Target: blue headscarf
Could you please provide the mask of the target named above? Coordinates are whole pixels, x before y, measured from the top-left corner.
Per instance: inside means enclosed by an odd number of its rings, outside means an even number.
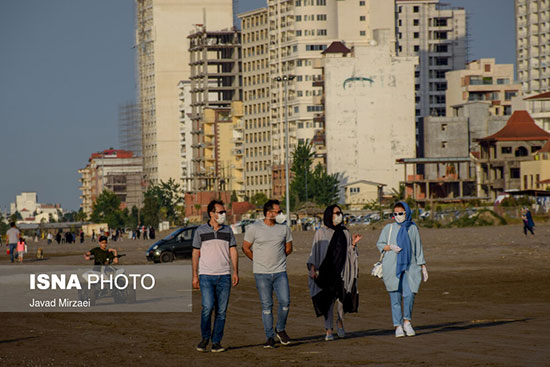
[[[410,265],[411,261],[412,252],[410,239],[408,234],[408,230],[411,225],[416,225],[412,220],[412,214],[409,206],[403,201],[398,202],[405,208],[406,218],[404,222],[399,224],[400,228],[397,237],[397,244],[402,250],[397,254],[397,258],[396,275],[399,278],[404,271],[408,270]]]

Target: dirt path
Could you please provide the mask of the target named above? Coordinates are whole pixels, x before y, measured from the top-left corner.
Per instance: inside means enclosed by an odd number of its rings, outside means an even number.
[[[194,348],[200,338],[200,292],[193,293],[193,313],[141,313],[125,314],[103,313],[1,313],[0,366],[85,366],[104,362],[124,366],[178,365],[195,366],[339,366],[368,365],[407,366],[414,365],[447,366],[550,366],[550,265],[550,226],[537,227],[536,237],[524,237],[519,226],[460,229],[421,229],[425,254],[430,272],[430,280],[421,287],[416,299],[413,322],[418,335],[413,338],[395,339],[393,332],[388,296],[381,281],[367,274],[378,256],[374,247],[379,231],[363,229],[364,238],[360,244],[360,311],[346,317],[346,339],[325,343],[322,319],[315,318],[308,292],[305,265],[314,233],[295,233],[295,252],[288,259],[292,301],[287,330],[295,342],[290,346],[267,350],[261,348],[264,341],[259,302],[248,259],[241,257],[241,284],[232,290],[223,344],[231,348],[225,353],[197,353]],[[48,259],[41,264],[83,263],[80,253],[91,247],[89,243],[46,248]],[[150,242],[125,240],[115,246],[129,254],[124,263],[145,263],[143,253]],[[31,244],[30,253],[44,244]],[[0,264],[9,265],[4,252]]]

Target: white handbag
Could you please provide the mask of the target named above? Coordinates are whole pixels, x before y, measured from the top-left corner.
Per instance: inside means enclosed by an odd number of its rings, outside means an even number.
[[[382,251],[381,255],[378,262],[374,264],[372,269],[371,271],[371,275],[377,277],[381,279],[383,278],[383,275],[382,262],[386,251]],[[393,225],[390,225],[390,228],[388,236],[387,242],[388,246],[391,238],[392,226]]]

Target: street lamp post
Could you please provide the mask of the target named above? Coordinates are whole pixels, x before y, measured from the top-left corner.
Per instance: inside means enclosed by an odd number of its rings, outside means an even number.
[[[293,75],[284,75],[281,77],[277,77],[274,79],[278,82],[282,82],[284,87],[284,91],[285,119],[285,185],[286,205],[286,209],[287,223],[291,224],[290,213],[290,209],[289,186],[289,133],[288,110],[288,82],[294,79],[296,77]]]

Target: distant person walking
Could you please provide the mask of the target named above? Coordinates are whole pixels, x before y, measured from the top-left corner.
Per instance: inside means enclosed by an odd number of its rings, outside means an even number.
[[[18,242],[17,243],[17,254],[19,262],[20,263],[24,262],[23,261],[24,254],[26,249],[26,245],[25,240],[23,237],[20,237]]]
[[[93,229],[92,232],[91,241],[94,242],[95,242],[96,236],[95,229]]]
[[[528,233],[529,230],[534,237],[534,233],[533,229],[535,225],[531,213],[528,208],[523,208],[522,211],[522,220],[524,225],[523,230],[526,237]]]
[[[310,292],[317,317],[324,316],[325,320],[326,341],[334,340],[333,331],[333,314],[336,305],[338,318],[337,323],[337,333],[340,338],[345,338],[345,331],[343,322],[345,313],[358,312],[358,293],[357,288],[358,266],[358,257],[356,246],[363,236],[357,235],[352,236],[343,223],[343,214],[339,206],[331,205],[325,209],[323,221],[324,226],[316,231],[310,255],[307,261],[307,266],[309,270],[309,284]]]
[[[382,264],[383,278],[386,289],[390,295],[392,317],[396,337],[414,336],[415,332],[411,324],[413,307],[416,293],[418,292],[422,278],[427,282],[428,276],[420,235],[418,228],[412,220],[411,210],[405,202],[401,201],[394,205],[393,212],[394,223],[387,224],[383,229],[378,240],[377,245],[380,252],[385,252]]]
[[[286,325],[290,303],[290,293],[287,272],[286,258],[292,251],[292,237],[290,229],[285,223],[286,218],[281,209],[279,201],[275,200],[269,200],[263,205],[264,220],[247,226],[243,246],[243,251],[247,257],[253,261],[253,271],[260,299],[262,311],[262,320],[266,337],[264,348],[273,348],[275,344],[275,334],[283,346],[292,342],[286,332]],[[273,291],[275,291],[279,305],[275,332],[273,326]]]
[[[50,245],[52,244],[53,236],[49,231],[46,237],[47,237],[47,244]]]
[[[84,236],[84,231],[82,230],[80,230],[80,235],[79,233],[80,241],[81,244],[84,243],[85,235]]]
[[[192,281],[193,288],[201,290],[202,309],[201,314],[201,332],[202,340],[195,348],[199,351],[204,352],[211,338],[212,340],[211,352],[222,352],[226,349],[221,345],[226,317],[226,312],[230,294],[231,286],[235,286],[239,283],[238,270],[238,255],[235,238],[231,227],[224,224],[226,217],[226,212],[223,201],[212,200],[207,207],[209,217],[209,221],[196,229],[193,240],[192,265],[193,272]],[[212,312],[216,313],[212,329],[211,317]]]
[[[11,262],[14,263],[15,251],[18,243],[21,236],[20,230],[16,228],[16,223],[14,222],[10,222],[10,229],[6,232],[7,236],[7,245],[9,246]]]

